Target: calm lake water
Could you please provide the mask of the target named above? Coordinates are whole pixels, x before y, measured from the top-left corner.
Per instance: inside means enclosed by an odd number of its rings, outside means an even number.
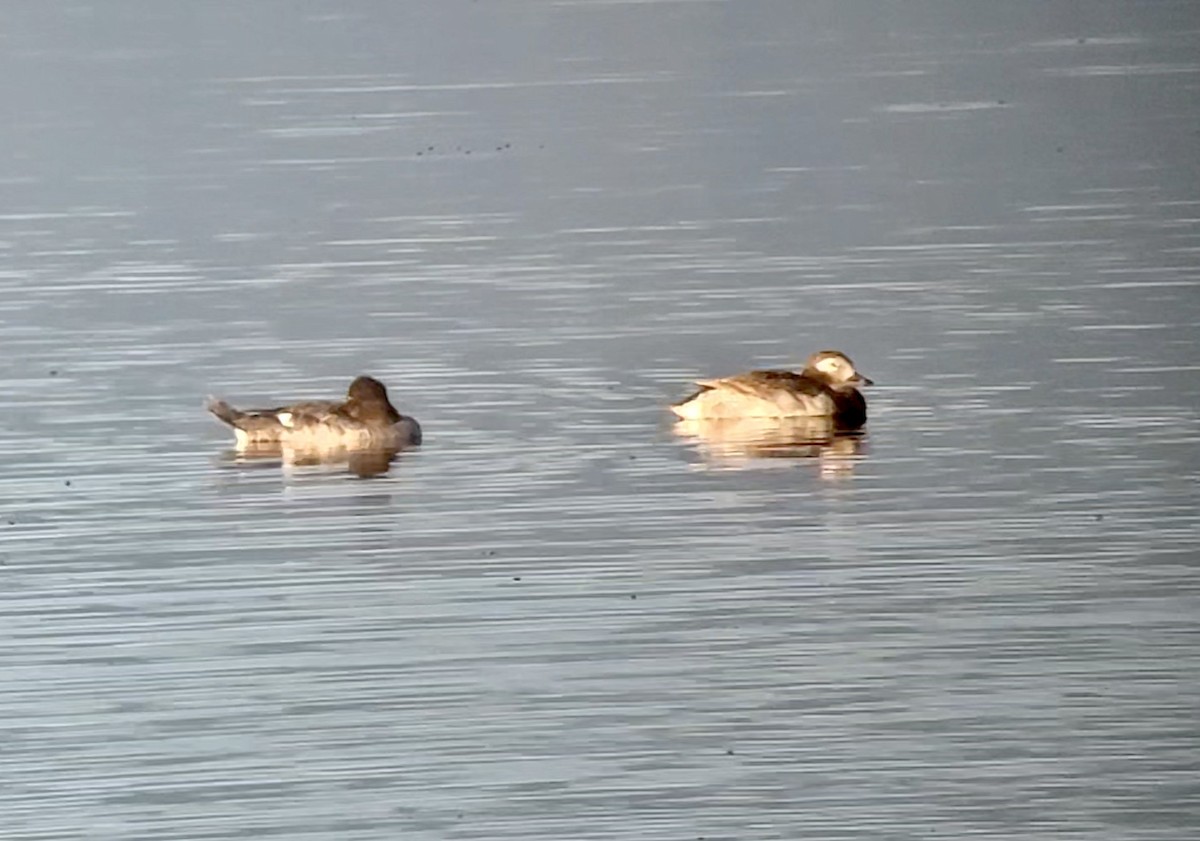
[[[1200,831],[1200,358],[1200,9],[1193,3],[442,2],[221,3],[10,3],[0,48],[0,348],[0,821],[5,839],[962,839],[1194,839]],[[665,408],[701,376],[796,363],[823,346],[844,349],[875,382],[865,438],[780,452],[676,434]],[[358,372],[378,375],[425,428],[427,443],[370,480],[337,465],[292,468],[229,459],[230,436],[201,409],[209,392],[243,403],[337,395]]]

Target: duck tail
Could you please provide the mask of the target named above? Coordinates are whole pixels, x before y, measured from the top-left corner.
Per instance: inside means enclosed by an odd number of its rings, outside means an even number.
[[[205,400],[205,406],[208,411],[224,423],[235,428],[239,427],[239,422],[247,415],[226,402],[217,398],[210,396]]]
[[[705,389],[701,389],[683,400],[677,403],[670,405],[670,409],[679,417],[683,419],[694,419],[700,416],[699,407],[697,402],[697,398],[704,393]]]

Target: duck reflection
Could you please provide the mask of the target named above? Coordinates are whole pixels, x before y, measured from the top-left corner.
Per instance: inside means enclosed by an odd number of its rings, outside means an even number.
[[[784,418],[747,417],[739,418],[688,419],[677,422],[672,429],[679,438],[692,440],[707,462],[715,466],[737,468],[768,465],[766,460],[799,459],[818,459],[822,475],[831,477],[850,474],[862,456],[863,434],[838,429],[830,417],[794,417]]]
[[[364,479],[385,474],[396,460],[403,448],[302,448],[269,443],[256,443],[226,451],[223,459],[229,463],[244,466],[265,466],[274,467],[282,465],[285,469],[295,467],[323,467],[333,469],[345,468],[351,473]]]

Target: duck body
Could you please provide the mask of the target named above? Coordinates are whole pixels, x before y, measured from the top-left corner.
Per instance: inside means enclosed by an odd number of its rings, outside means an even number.
[[[839,351],[821,351],[809,357],[802,371],[758,370],[723,378],[698,380],[699,391],[671,407],[673,413],[686,420],[750,418],[828,418],[838,430],[851,430],[861,428],[866,422],[866,400],[856,386],[872,384],[870,380],[858,373],[850,359]]]
[[[315,452],[360,449],[395,449],[420,444],[422,436],[420,425],[414,418],[403,416],[389,402],[385,386],[373,377],[361,376],[354,380],[348,390],[346,399],[341,401],[314,400],[268,409],[238,409],[223,400],[210,398],[205,406],[213,415],[233,429],[239,450],[275,446]]]

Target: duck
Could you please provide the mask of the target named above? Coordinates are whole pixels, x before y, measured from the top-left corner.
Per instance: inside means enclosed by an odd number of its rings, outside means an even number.
[[[837,350],[823,350],[810,355],[801,371],[775,370],[756,370],[721,378],[697,380],[698,391],[670,407],[677,416],[686,420],[733,418],[828,418],[838,431],[857,430],[866,424],[866,400],[858,389],[874,382],[861,374],[847,355]]]
[[[327,451],[362,449],[397,449],[422,443],[422,430],[416,419],[402,415],[390,403],[386,388],[378,379],[363,374],[352,381],[343,400],[310,400],[270,409],[238,409],[223,400],[211,397],[206,402],[206,409],[233,430],[239,451],[276,446],[316,453]]]

